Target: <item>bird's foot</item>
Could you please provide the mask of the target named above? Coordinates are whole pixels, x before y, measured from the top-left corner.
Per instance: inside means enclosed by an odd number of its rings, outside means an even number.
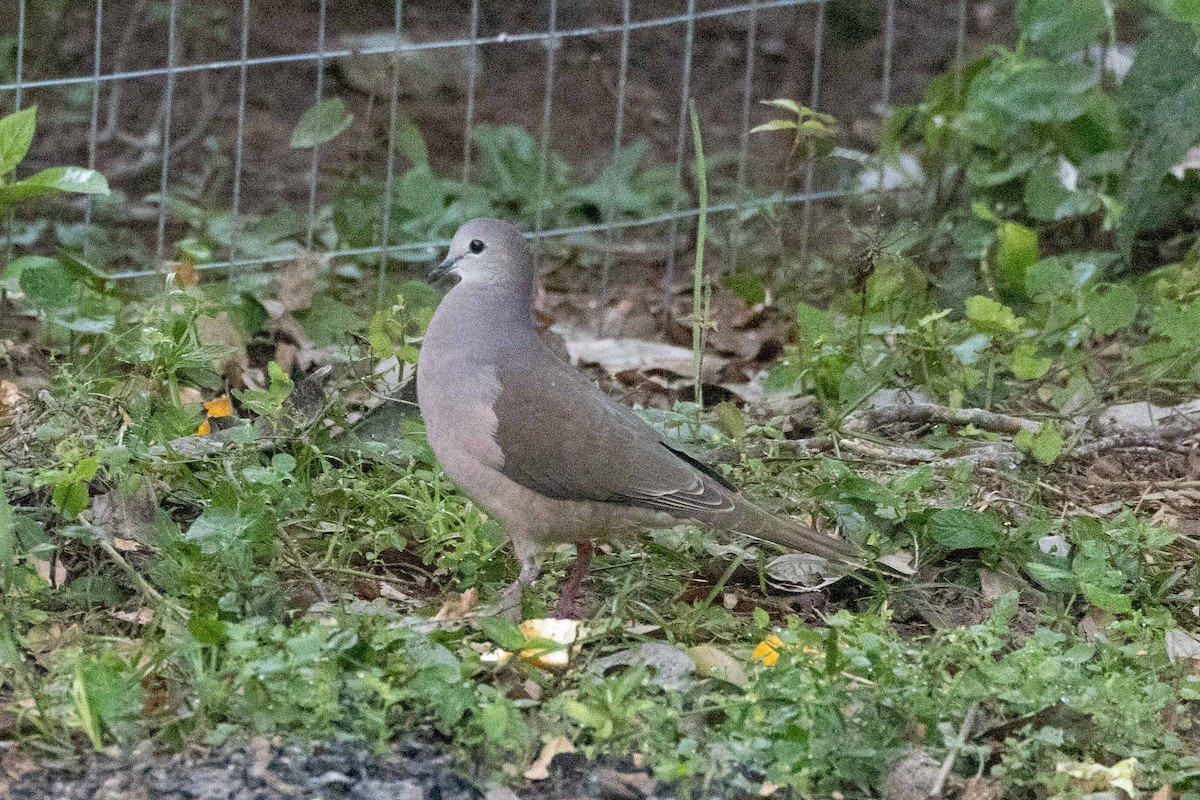
[[[594,548],[590,542],[576,543],[577,558],[570,574],[561,586],[558,599],[554,613],[555,617],[561,619],[579,619],[581,612],[579,600],[579,594],[588,571]]]
[[[504,589],[501,598],[500,615],[514,622],[521,622],[521,606],[522,590],[525,584],[521,580],[517,580]]]

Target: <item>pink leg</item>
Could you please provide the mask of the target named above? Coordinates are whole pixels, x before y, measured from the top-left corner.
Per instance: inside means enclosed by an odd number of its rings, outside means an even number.
[[[555,612],[556,618],[577,619],[580,611],[578,603],[578,595],[587,574],[594,551],[594,545],[590,542],[578,542],[576,546],[577,557],[571,572],[561,586]]]

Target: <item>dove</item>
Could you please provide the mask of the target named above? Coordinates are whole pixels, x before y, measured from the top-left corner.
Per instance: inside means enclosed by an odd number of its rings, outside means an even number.
[[[560,543],[573,543],[578,557],[570,574],[560,587],[556,616],[574,618],[595,543],[689,521],[709,529],[729,531],[852,566],[861,565],[859,548],[788,518],[769,513],[741,496],[721,474],[649,425],[635,411],[610,397],[548,346],[534,325],[535,266],[521,230],[499,219],[477,219],[460,226],[433,277],[457,280],[435,310],[420,347],[417,375],[417,396],[429,443],[445,474],[469,497],[504,526],[520,567],[518,579],[504,592],[503,606],[509,614],[519,609],[521,589],[537,580],[541,550]]]

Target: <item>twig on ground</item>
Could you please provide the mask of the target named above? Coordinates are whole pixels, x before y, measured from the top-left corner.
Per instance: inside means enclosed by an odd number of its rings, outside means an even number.
[[[894,406],[872,410],[865,416],[873,428],[898,423],[937,423],[955,425],[972,425],[983,430],[1014,435],[1025,429],[1035,434],[1041,429],[1042,423],[1010,415],[991,412],[976,408],[958,409],[932,404]]]
[[[108,532],[81,519],[82,525],[91,531],[100,547],[131,579],[140,591],[154,604],[164,606],[186,620],[190,615],[189,611],[173,601],[163,597],[120,553],[111,542]]]
[[[959,750],[964,746],[973,726],[977,710],[977,704],[973,703],[967,710],[955,740],[945,758],[938,773],[937,777],[927,796],[931,800],[936,800],[942,797],[946,782],[952,769]]]

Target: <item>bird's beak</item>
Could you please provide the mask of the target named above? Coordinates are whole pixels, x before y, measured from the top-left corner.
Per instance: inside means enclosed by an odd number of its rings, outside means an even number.
[[[430,281],[436,284],[441,282],[450,275],[453,267],[462,256],[448,256],[439,265],[431,270],[429,274]]]

